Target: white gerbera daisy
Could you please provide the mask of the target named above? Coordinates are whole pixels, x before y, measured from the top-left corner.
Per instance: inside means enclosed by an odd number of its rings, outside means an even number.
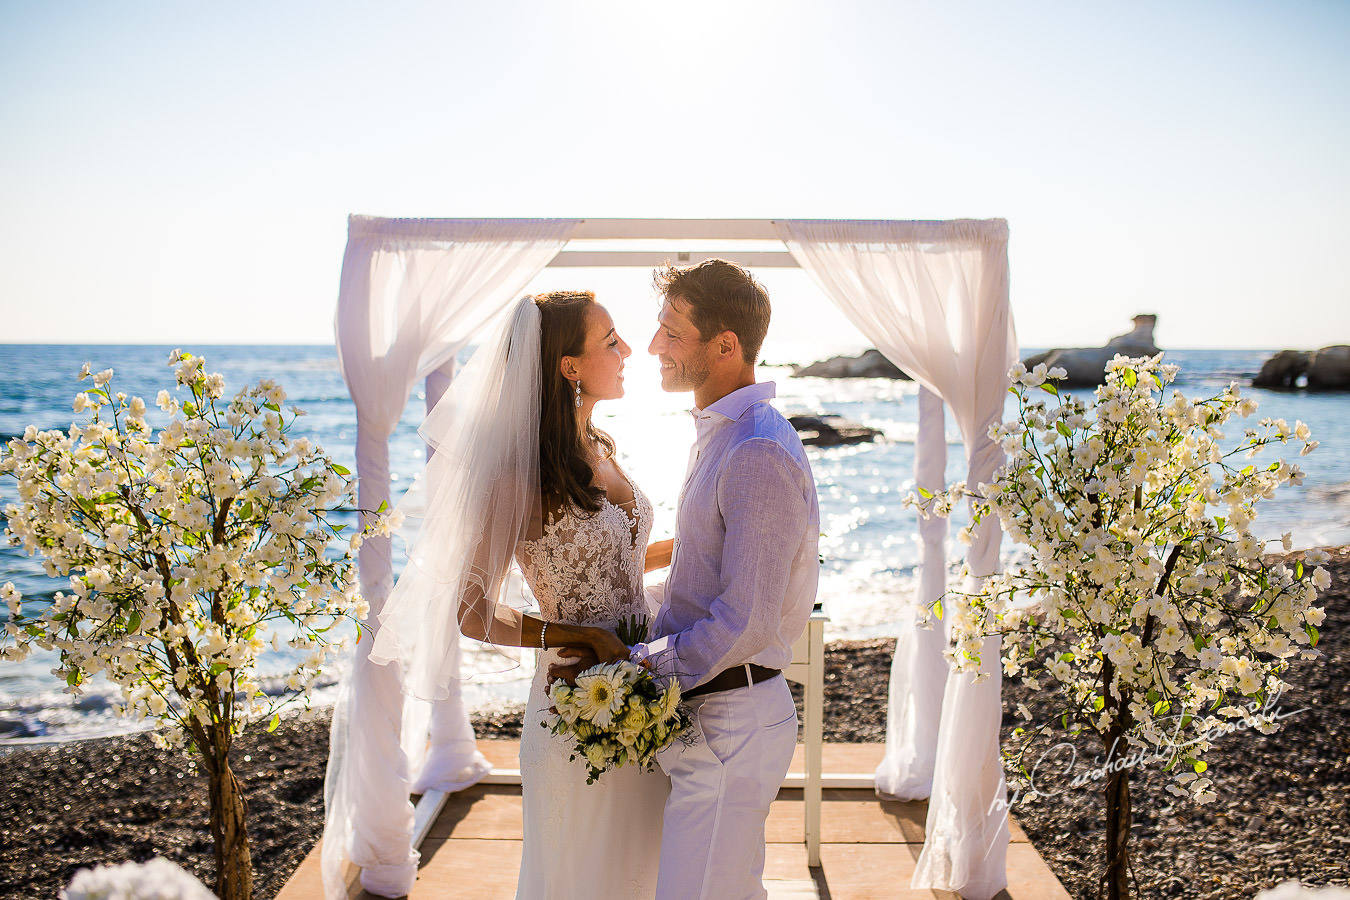
[[[600,728],[608,729],[611,725],[614,715],[623,708],[627,693],[621,673],[608,667],[598,667],[577,677],[573,700],[581,717],[590,721]]]

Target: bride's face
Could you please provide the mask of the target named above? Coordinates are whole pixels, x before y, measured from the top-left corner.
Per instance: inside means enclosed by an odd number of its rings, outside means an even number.
[[[594,400],[613,399],[623,396],[623,375],[624,361],[631,353],[631,349],[617,334],[611,317],[604,307],[594,302],[587,309],[586,336],[582,355],[563,358],[564,375],[568,372],[569,361],[576,377],[580,378],[583,396]]]

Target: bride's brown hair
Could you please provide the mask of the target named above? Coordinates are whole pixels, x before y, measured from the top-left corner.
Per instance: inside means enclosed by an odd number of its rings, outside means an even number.
[[[545,510],[556,513],[569,501],[587,512],[599,511],[604,489],[596,484],[587,449],[588,442],[598,444],[603,459],[612,456],[616,447],[611,437],[587,422],[584,434],[578,426],[575,401],[575,387],[561,372],[562,356],[580,356],[585,350],[587,312],[594,303],[594,293],[589,291],[555,291],[536,295],[533,299],[541,314],[541,382],[539,440],[539,471]]]

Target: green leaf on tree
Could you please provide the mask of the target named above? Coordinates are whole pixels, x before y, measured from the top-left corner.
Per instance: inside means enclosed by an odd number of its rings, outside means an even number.
[[[266,730],[270,733],[275,731],[278,727],[280,723],[280,718],[279,713],[275,713],[268,725]]]
[[[340,475],[344,475],[345,476],[350,474],[350,470],[343,466],[338,464],[333,464],[331,468],[335,472]]]
[[[934,496],[932,491],[922,487],[918,487],[917,492],[925,499],[930,499]]]
[[[932,607],[936,616],[940,621],[943,617],[943,605],[941,599],[935,600]]]
[[[1132,388],[1136,386],[1138,379],[1137,373],[1132,369],[1126,369],[1122,370],[1122,380],[1126,386]]]
[[[1319,632],[1316,627],[1309,623],[1305,623],[1305,630],[1309,637],[1311,646],[1315,647],[1319,640]]]

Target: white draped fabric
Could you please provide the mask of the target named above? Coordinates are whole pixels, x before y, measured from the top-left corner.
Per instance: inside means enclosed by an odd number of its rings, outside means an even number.
[[[926,799],[931,796],[942,703],[942,686],[949,670],[943,654],[947,644],[942,626],[923,628],[918,625],[919,610],[939,599],[946,590],[946,563],[948,519],[935,516],[920,519],[921,557],[919,584],[911,606],[903,611],[891,670],[885,755],[875,774],[876,791],[883,796],[904,800]],[[934,492],[943,490],[947,460],[947,445],[945,439],[922,439],[926,435],[945,436],[944,407],[941,397],[922,385],[919,390],[918,439],[915,460],[916,486]]]
[[[433,375],[428,394],[443,390],[456,353],[558,253],[576,227],[576,220],[397,220],[352,216],[343,266],[336,323],[339,364],[357,410],[357,467],[360,509],[371,512],[390,500],[388,441],[417,379]],[[362,886],[371,893],[392,898],[407,895],[416,876],[418,853],[410,846],[414,811],[407,799],[411,788],[455,790],[478,781],[490,768],[475,746],[468,716],[457,694],[431,708],[406,702],[397,666],[375,666],[368,661],[371,640],[361,640],[342,686],[334,716],[325,796],[326,814],[322,862],[326,897],[346,897],[342,871],[348,862],[361,866]],[[366,627],[374,627],[393,582],[390,540],[373,538],[362,545],[359,562],[362,591],[371,608]]]
[[[778,223],[779,234],[798,263],[882,353],[945,403],[962,433],[970,485],[988,481],[1003,457],[986,432],[1001,418],[1009,367],[1016,359],[1016,343],[1008,300],[1007,226],[1005,221],[883,222],[787,220]],[[1006,886],[1006,794],[998,752],[1001,674],[997,642],[985,649],[983,670],[992,677],[979,685],[950,671],[941,655],[945,642],[936,635],[924,636],[911,624],[898,640],[890,687],[887,753],[875,776],[879,791],[915,798],[932,779],[925,843],[912,885],[957,891],[969,900],[986,900]],[[928,398],[921,400],[921,426],[916,453],[917,483],[925,487],[940,487],[946,449],[939,411]],[[924,547],[918,604],[941,594],[945,583],[945,527],[925,525],[921,530]],[[966,556],[973,583],[997,570],[1000,533],[996,521],[985,519]],[[934,709],[940,709],[938,729],[933,730]]]

